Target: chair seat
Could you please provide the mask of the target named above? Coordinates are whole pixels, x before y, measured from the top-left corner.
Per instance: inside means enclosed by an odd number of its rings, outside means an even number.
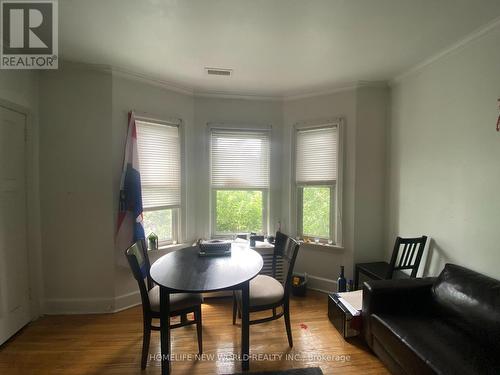
[[[284,296],[284,289],[282,284],[277,280],[272,277],[265,275],[259,275],[250,281],[249,296],[249,303],[250,307],[263,306],[271,304],[276,303],[282,300]],[[238,296],[241,300],[241,291],[238,291]]]
[[[390,266],[388,262],[374,262],[370,263],[360,263],[355,266],[362,272],[369,276],[373,279],[382,279],[380,280],[386,279]],[[393,274],[393,279],[407,278],[410,276],[403,272],[396,270]]]
[[[174,293],[170,295],[170,311],[175,311],[185,309],[191,307],[197,306],[203,302],[203,298],[201,294],[195,293]],[[151,307],[152,311],[156,312],[160,312],[160,290],[159,286],[154,286],[148,293]]]

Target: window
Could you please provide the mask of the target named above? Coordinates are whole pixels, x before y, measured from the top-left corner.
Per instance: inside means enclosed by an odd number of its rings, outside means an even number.
[[[270,166],[270,152],[269,131],[233,130],[211,129],[210,156],[211,174],[210,172],[212,218],[211,222],[212,236],[254,232],[263,234],[267,229],[267,214]]]
[[[146,238],[150,233],[155,233],[158,237],[160,245],[175,243],[179,240],[179,211],[181,204],[181,170],[179,124],[159,123],[136,120],[137,130],[137,140],[139,164],[141,180],[143,207],[143,220]]]
[[[339,242],[338,220],[339,212],[337,203],[338,187],[338,139],[339,127],[336,123],[316,127],[297,129],[295,143],[295,177],[297,204],[297,234],[301,237],[307,237],[318,238],[325,241]]]

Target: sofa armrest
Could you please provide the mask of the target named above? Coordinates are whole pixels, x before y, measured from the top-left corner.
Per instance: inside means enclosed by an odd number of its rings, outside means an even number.
[[[362,307],[363,333],[366,341],[371,348],[372,346],[372,341],[370,321],[371,314],[387,313],[396,314],[419,313],[424,313],[430,311],[432,304],[432,300],[431,287],[437,279],[433,277],[425,278],[396,279],[388,280],[374,280],[365,282],[363,286],[363,302]]]

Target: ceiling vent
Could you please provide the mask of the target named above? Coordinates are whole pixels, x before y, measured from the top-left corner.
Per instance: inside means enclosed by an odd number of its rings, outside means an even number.
[[[206,67],[205,70],[208,75],[220,76],[227,77],[231,77],[232,75],[232,69],[214,68],[212,68]]]

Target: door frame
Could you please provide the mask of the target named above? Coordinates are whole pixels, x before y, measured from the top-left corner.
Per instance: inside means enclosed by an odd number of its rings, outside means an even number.
[[[40,216],[39,177],[38,127],[35,125],[37,121],[33,111],[25,106],[0,98],[0,107],[19,113],[25,116],[25,146],[26,156],[25,160],[26,202],[26,230],[27,238],[26,240],[29,278],[28,282],[30,302],[30,321],[34,320],[40,316],[42,312],[43,283],[41,249]]]

